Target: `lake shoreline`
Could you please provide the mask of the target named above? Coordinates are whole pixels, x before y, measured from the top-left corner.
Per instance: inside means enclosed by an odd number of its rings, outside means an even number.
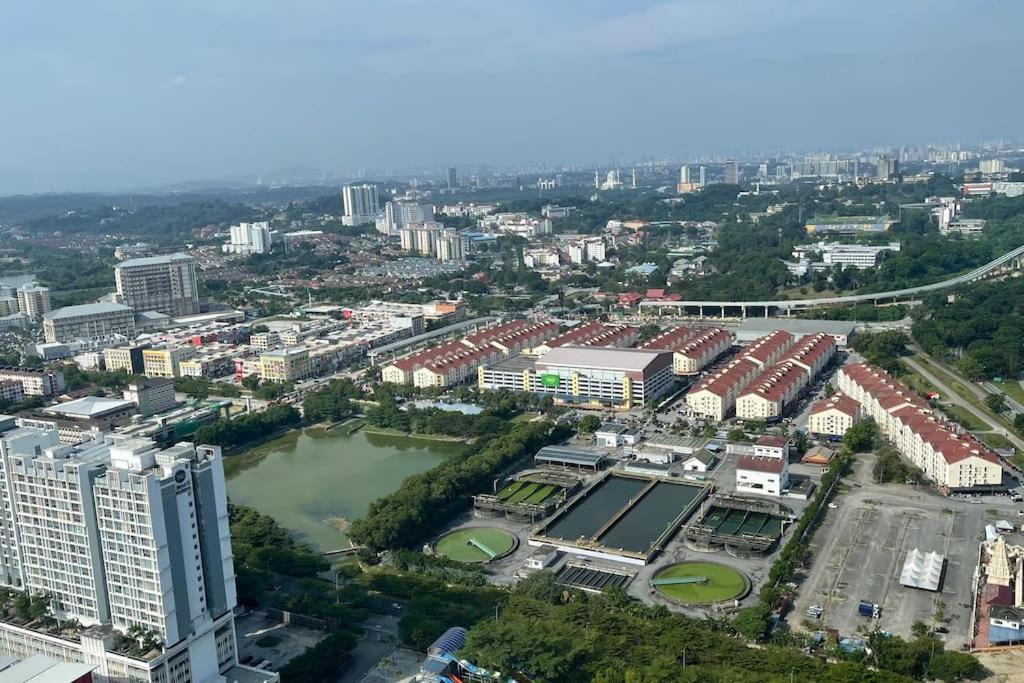
[[[354,424],[350,419],[328,431],[323,424],[288,430],[274,439],[241,450],[224,460],[228,494],[233,503],[250,507],[274,518],[298,540],[309,543],[318,550],[329,551],[348,546],[347,524],[364,516],[373,502],[399,489],[406,478],[428,471],[466,448],[464,443],[414,438],[406,435],[364,434],[362,429],[347,433]]]
[[[360,429],[365,433],[386,436],[399,436],[419,440],[470,445],[474,440],[464,437],[455,437],[444,435],[427,434],[404,432],[388,428],[377,427],[367,424]]]

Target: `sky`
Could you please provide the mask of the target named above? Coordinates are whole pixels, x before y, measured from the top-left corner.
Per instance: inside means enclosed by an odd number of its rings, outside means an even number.
[[[182,181],[253,177],[292,167],[323,168],[342,173],[365,169],[435,169],[442,166],[608,163],[612,160],[681,159],[704,154],[765,154],[782,149],[807,151],[1022,137],[1024,3],[1017,0],[663,0],[165,0],[54,0],[0,3],[0,193],[121,190]]]

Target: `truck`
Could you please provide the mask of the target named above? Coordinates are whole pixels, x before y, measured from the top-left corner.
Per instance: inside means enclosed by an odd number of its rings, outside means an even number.
[[[860,601],[858,605],[858,613],[859,615],[871,618],[878,619],[880,614],[880,606],[876,603],[865,601]]]

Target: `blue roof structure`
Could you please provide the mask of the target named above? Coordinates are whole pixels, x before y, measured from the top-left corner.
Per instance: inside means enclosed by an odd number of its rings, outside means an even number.
[[[459,626],[453,626],[443,633],[428,649],[428,654],[432,655],[441,654],[449,654],[460,649],[465,645],[468,633],[467,629]]]

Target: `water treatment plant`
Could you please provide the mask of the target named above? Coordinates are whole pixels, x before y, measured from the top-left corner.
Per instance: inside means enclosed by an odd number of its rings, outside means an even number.
[[[604,476],[539,528],[529,539],[531,546],[549,545],[568,553],[641,565],[647,564],[674,534],[680,525],[709,493],[710,487],[657,478],[652,478],[615,473]]]

